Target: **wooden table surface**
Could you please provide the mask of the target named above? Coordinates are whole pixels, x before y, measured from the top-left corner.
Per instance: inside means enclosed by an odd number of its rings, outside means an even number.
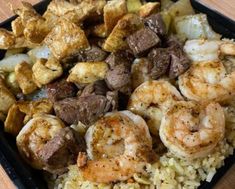
[[[197,0],[213,8],[214,9],[218,10],[227,16],[235,20],[235,0]],[[231,169],[222,177],[214,188],[215,189],[235,189],[235,165],[233,165]],[[10,9],[9,3],[10,3],[14,6],[12,7],[17,7],[21,5],[20,0],[0,0],[0,22],[4,20],[13,15]],[[1,165],[0,168],[0,189],[14,189],[16,188],[7,175],[3,169]],[[24,0],[32,3],[36,3],[40,1],[38,0]]]

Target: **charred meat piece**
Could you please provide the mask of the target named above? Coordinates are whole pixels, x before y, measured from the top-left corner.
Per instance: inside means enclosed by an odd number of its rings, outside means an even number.
[[[84,124],[86,125],[90,125],[92,124],[100,118],[105,113],[109,111],[110,107],[110,106],[107,99],[103,96],[99,95],[89,95],[91,96],[80,97],[78,101],[79,106],[78,111],[78,120]]]
[[[80,96],[80,97],[84,96],[95,95],[101,95],[106,96],[106,94],[108,90],[108,88],[104,80],[97,80],[99,81],[95,81],[95,82],[88,85],[84,88]]]
[[[154,32],[161,37],[165,36],[167,33],[167,32],[164,22],[160,13],[156,13],[158,14],[154,14],[146,18],[144,22],[145,26],[146,26],[152,30]]]
[[[64,100],[58,101],[54,103],[54,110],[57,116],[66,123],[70,125],[78,122],[78,114],[79,110],[78,99],[76,98],[65,98]]]
[[[69,124],[73,124],[78,122],[79,121],[88,126],[94,123],[96,120],[107,112],[114,109],[113,104],[112,105],[114,99],[109,99],[104,96],[100,95],[90,95],[86,96],[82,96],[78,98],[67,98],[63,100],[54,103],[54,109],[57,116],[66,123]]]
[[[155,33],[151,30],[147,28],[144,28],[140,30],[131,35],[127,38],[127,42],[130,48],[133,52],[135,56],[142,56],[149,50],[153,47],[155,47],[159,45],[161,41],[160,40],[157,34]]]
[[[155,48],[148,54],[148,58],[150,62],[149,70],[151,78],[153,79],[157,79],[158,78],[166,73],[170,64],[170,57],[169,52],[167,48]]]
[[[107,58],[107,53],[97,46],[96,45],[92,45],[91,47],[85,50],[77,51],[79,52],[74,53],[71,55],[63,59],[62,62],[65,65],[69,63],[69,64],[73,63],[82,62],[97,62],[105,60],[106,56]]]
[[[169,78],[172,79],[177,77],[185,72],[190,66],[190,60],[187,56],[183,50],[183,45],[180,40],[176,37],[174,36],[170,36],[167,41],[168,49],[171,60],[171,62],[169,72]]]
[[[60,173],[66,170],[67,166],[76,162],[76,159],[79,152],[84,151],[85,147],[85,143],[82,139],[82,137],[80,137],[78,141],[77,139],[71,128],[67,127],[62,129],[56,134],[54,138],[47,142],[39,152],[39,156],[41,159],[44,165],[44,169],[52,173]]]
[[[134,56],[127,50],[125,51],[120,51],[113,53],[112,53],[106,58],[105,62],[108,63],[110,68],[116,67],[115,66],[120,64],[124,64],[128,67],[131,68],[131,65],[134,60]]]
[[[93,45],[92,44],[91,48],[88,49],[83,51],[83,56],[84,54],[85,61],[90,62],[97,62],[105,60],[106,56],[107,58],[107,53],[97,46]]]
[[[72,97],[76,96],[77,90],[76,86],[72,83],[67,82],[65,79],[61,79],[63,80],[56,81],[47,85],[46,88],[48,98],[53,102],[56,101],[61,100],[65,98]]]
[[[129,83],[130,83],[131,78],[130,75],[130,69],[129,69],[124,65],[126,64],[118,64],[120,65],[115,66],[108,71],[106,75],[105,80],[108,86],[111,90],[118,90],[125,86]]]
[[[169,51],[170,56],[171,60],[169,72],[169,78],[172,79],[173,79],[184,73],[190,66],[190,60],[184,52],[182,48],[178,48],[176,45],[174,48],[170,48]]]

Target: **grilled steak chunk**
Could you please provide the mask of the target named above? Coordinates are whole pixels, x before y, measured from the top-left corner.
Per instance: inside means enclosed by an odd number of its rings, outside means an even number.
[[[47,95],[48,97],[52,102],[64,99],[65,98],[72,97],[76,96],[77,90],[76,86],[72,83],[67,82],[65,79],[61,79],[63,80],[56,81],[47,85],[46,88]]]
[[[145,19],[144,24],[154,32],[160,37],[164,37],[167,33],[166,28],[164,22],[160,13],[156,13],[158,14],[153,14]]]
[[[161,41],[160,40],[157,34],[155,33],[151,30],[147,28],[144,28],[140,30],[131,35],[127,38],[127,42],[130,48],[133,52],[136,57],[145,55],[148,50],[149,50],[153,47],[155,47],[159,45]]]
[[[149,70],[151,78],[153,79],[157,79],[158,78],[166,73],[168,68],[170,64],[170,58],[169,54],[168,49],[164,48],[155,48],[157,49],[153,49],[148,55],[148,58],[150,62]]]

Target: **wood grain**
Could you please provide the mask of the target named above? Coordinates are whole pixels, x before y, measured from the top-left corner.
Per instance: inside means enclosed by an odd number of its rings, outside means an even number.
[[[229,17],[235,20],[235,0],[197,0],[212,8],[213,9],[217,10]],[[233,165],[233,167],[226,173],[224,177],[222,177],[214,188],[215,189],[234,189],[235,187],[235,165]],[[20,0],[0,0],[0,22],[8,18],[13,15],[10,8],[9,3],[11,3],[15,9],[16,8],[20,6],[21,6]],[[0,189],[16,189],[16,188],[0,165]],[[32,3],[36,3],[40,1],[39,0],[24,0]]]
[[[16,189],[16,187],[12,182],[6,173],[1,165],[0,166],[0,189]]]
[[[196,0],[206,6],[211,8],[211,9],[215,10],[232,19],[235,21],[235,0]]]
[[[0,22],[1,22],[14,15],[12,11],[11,10],[11,5],[12,7],[13,8],[17,8],[21,6],[22,6],[21,1],[19,0],[0,0]],[[40,1],[38,0],[25,0],[23,1],[29,2],[33,4],[37,3],[38,2]]]

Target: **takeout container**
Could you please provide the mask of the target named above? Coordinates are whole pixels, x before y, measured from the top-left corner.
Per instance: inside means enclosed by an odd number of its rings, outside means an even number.
[[[47,185],[43,178],[43,175],[41,171],[34,170],[23,161],[18,153],[15,143],[15,139],[11,136],[3,131],[3,123],[0,122],[0,163],[3,167],[16,186],[20,189],[46,189]],[[214,30],[221,34],[225,37],[231,38],[235,38],[235,21],[232,20],[220,14],[219,12],[213,11],[202,5],[199,1],[191,0],[192,4],[196,11],[204,13],[208,15],[208,19]],[[215,184],[226,172],[233,164],[235,161],[235,154],[226,159],[223,167],[219,169],[213,179],[210,183],[204,182],[201,184],[200,189],[207,189],[212,188]],[[43,13],[50,1],[45,0],[35,5],[35,9],[40,13]],[[0,27],[9,28],[11,21],[16,17],[12,17],[0,24]],[[4,51],[0,51],[0,60],[4,55]]]

